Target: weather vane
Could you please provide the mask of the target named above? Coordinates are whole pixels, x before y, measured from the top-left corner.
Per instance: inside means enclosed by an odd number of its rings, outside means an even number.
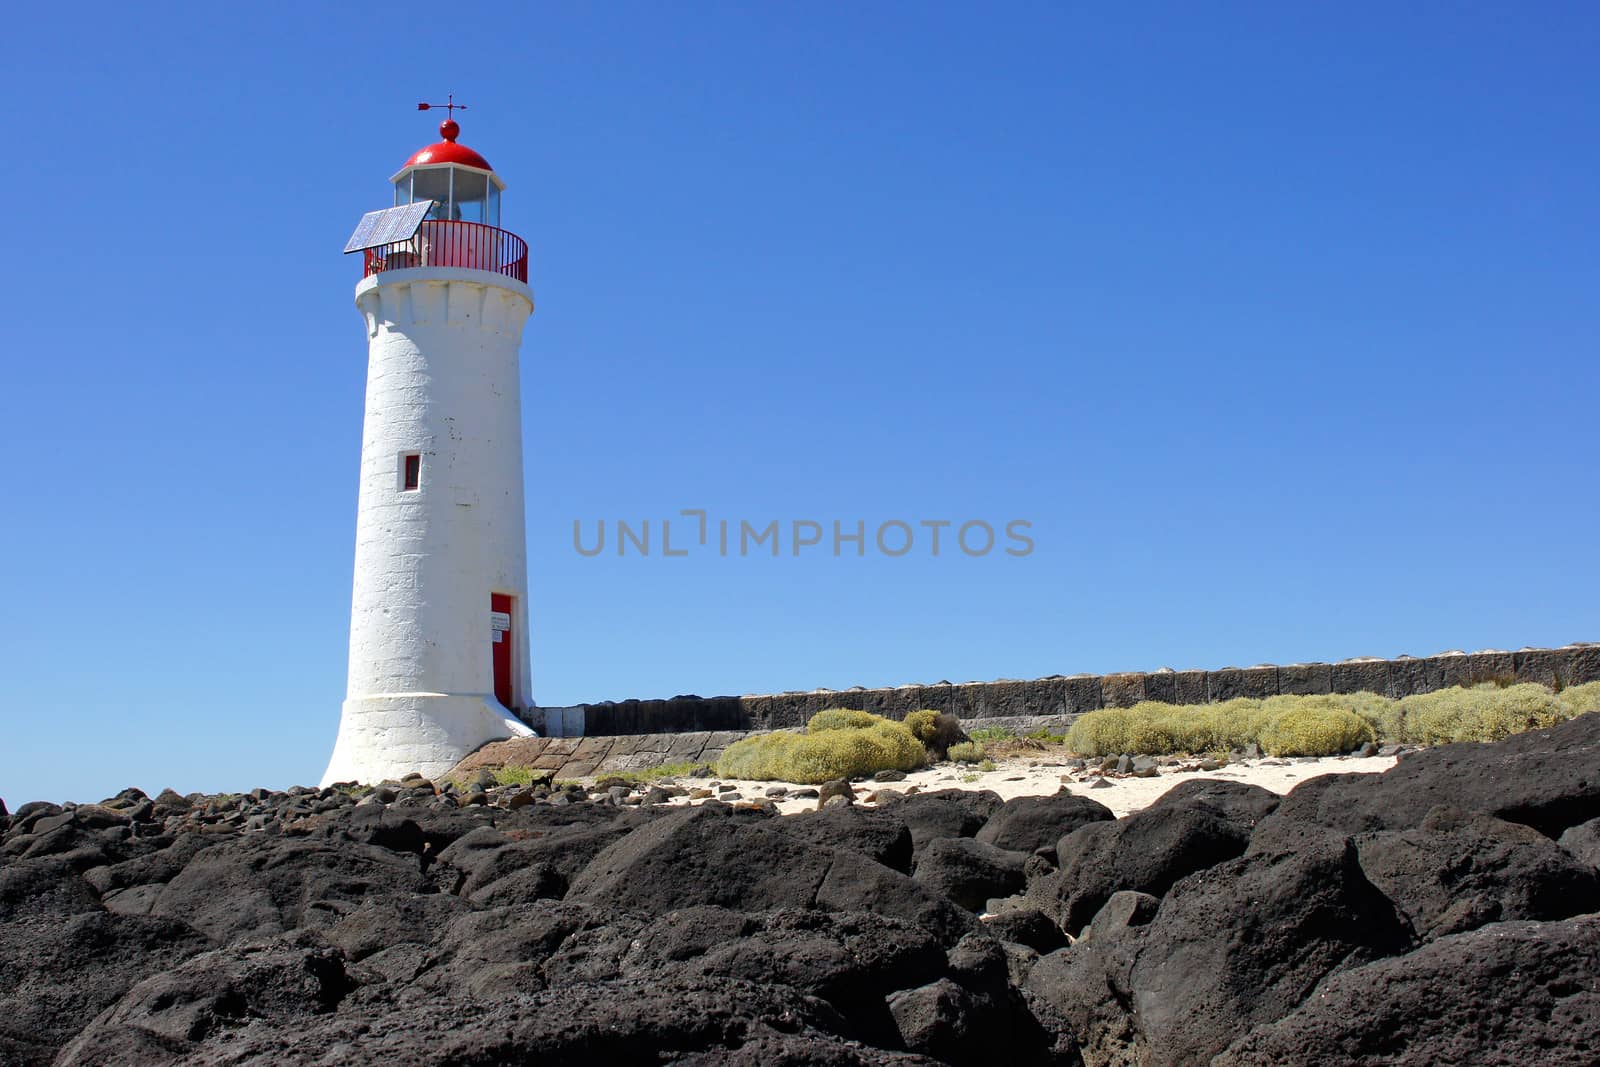
[[[464,110],[468,109],[466,105],[457,105],[453,103],[453,93],[449,93],[447,97],[448,102],[444,104],[419,103],[416,108],[420,111],[424,111],[436,108],[443,107],[447,109],[447,118],[453,120],[453,111],[457,109]]]

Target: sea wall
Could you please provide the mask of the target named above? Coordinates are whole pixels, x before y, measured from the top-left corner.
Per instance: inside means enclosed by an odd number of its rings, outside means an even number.
[[[1580,643],[1560,647],[1511,651],[1447,652],[1427,657],[1361,658],[1335,662],[1187,670],[1053,676],[1031,680],[920,684],[874,689],[860,688],[736,696],[679,696],[668,699],[611,701],[560,708],[531,708],[523,717],[546,737],[608,736],[689,732],[747,731],[796,727],[825,708],[844,707],[900,719],[913,710],[930,708],[966,719],[1055,715],[1074,716],[1104,707],[1130,706],[1144,699],[1191,705],[1242,697],[1369,691],[1396,698],[1453,686],[1487,681],[1540,683],[1557,689],[1600,679],[1600,643]]]

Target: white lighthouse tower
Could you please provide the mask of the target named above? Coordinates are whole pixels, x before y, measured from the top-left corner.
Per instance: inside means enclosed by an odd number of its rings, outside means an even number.
[[[393,179],[395,207],[364,218],[347,251],[363,251],[364,275],[354,292],[369,342],[346,699],[333,753],[322,783],[384,780],[414,771],[436,777],[484,742],[532,733],[513,713],[530,705],[527,586],[519,363],[520,335],[534,308],[525,242],[500,227],[502,182],[482,155],[456,141],[460,129],[452,117],[440,125],[442,140],[415,153]]]

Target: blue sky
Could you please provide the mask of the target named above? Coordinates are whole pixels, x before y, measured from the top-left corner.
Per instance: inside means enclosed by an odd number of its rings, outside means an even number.
[[[508,184],[503,223],[530,241],[539,307],[523,345],[534,690],[541,703],[1410,654],[1597,639],[1596,442],[1600,17],[1591,5],[821,5],[415,5],[25,5],[10,13],[0,52],[13,189],[1,257],[8,474],[0,532],[0,797],[94,799],[124,787],[232,790],[315,781],[329,754],[343,697],[366,343],[351,296],[361,268],[338,251],[359,215],[388,201],[387,178],[436,133],[414,103],[453,92],[466,103],[461,140],[486,154]],[[572,522],[665,519],[688,507],[738,521],[1030,521],[1033,554],[833,557],[579,556]]]

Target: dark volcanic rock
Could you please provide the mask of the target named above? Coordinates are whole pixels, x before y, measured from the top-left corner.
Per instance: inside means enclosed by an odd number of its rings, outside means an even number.
[[[1003,802],[1000,797],[991,791],[940,790],[892,799],[880,808],[898,817],[911,831],[914,853],[919,854],[930,840],[947,837],[974,837]]]
[[[1443,938],[1413,952],[1337,974],[1292,1013],[1239,1039],[1212,1063],[1218,1067],[1275,1067],[1282,1064],[1411,1063],[1577,1067],[1593,1064],[1600,1040],[1600,917],[1588,916],[1561,922],[1506,922]]]
[[[850,806],[797,814],[783,819],[775,824],[776,828],[799,839],[814,844],[855,850],[888,867],[906,874],[912,873],[913,842],[910,830],[895,812]]]
[[[160,892],[153,913],[181,918],[222,945],[243,936],[279,933],[301,926],[329,925],[370,897],[428,892],[434,887],[419,873],[416,859],[373,846],[306,839],[291,840],[263,835],[241,836],[201,852]]]
[[[60,917],[102,910],[96,891],[69,860],[57,856],[38,859],[17,861],[0,865],[0,923],[32,918]]]
[[[982,912],[988,899],[1009,896],[1021,890],[1025,882],[1024,867],[1029,855],[1022,852],[1008,851],[972,838],[942,838],[929,841],[917,863],[915,879],[930,890],[951,900],[968,911]]]
[[[4,960],[4,980],[0,982],[0,1050],[12,1049],[0,1062],[23,1064],[50,1064],[59,1047],[142,978],[209,948],[205,939],[186,925],[174,920],[108,914],[97,909],[63,917],[36,917],[0,923],[0,960]]]
[[[1559,842],[1562,848],[1581,862],[1586,863],[1589,867],[1600,869],[1600,817],[1570,828],[1562,834]]]
[[[1361,867],[1370,881],[1392,901],[1419,940],[1428,940],[1473,929],[1486,923],[1520,919],[1562,919],[1600,909],[1600,873],[1572,857],[1561,847],[1532,828],[1480,814],[1470,815],[1443,805],[1432,810],[1415,830],[1365,835],[1357,840]]]
[[[1076,935],[1116,891],[1131,890],[1160,897],[1179,879],[1245,853],[1255,822],[1266,805],[1250,793],[1233,790],[1191,789],[1204,783],[1191,782],[1177,788],[1185,793],[1114,822],[1094,822],[1066,835],[1055,845],[1059,869],[1035,880],[1028,888],[1029,901],[1055,918],[1065,931]]]
[[[1277,811],[1262,824],[1286,819],[1310,822],[1352,833],[1414,828],[1437,805],[1444,804],[1528,825],[1553,838],[1570,827],[1600,816],[1600,714],[1590,712],[1548,730],[1530,731],[1493,744],[1459,743],[1411,753],[1383,775],[1329,775],[1304,781],[1286,796]]]
[[[301,932],[284,937],[247,943],[207,952],[139,983],[64,1049],[57,1063],[65,1067],[105,1063],[106,1052],[125,1043],[133,1050],[141,1045],[137,1031],[153,1035],[169,1050],[188,1052],[213,1035],[223,1034],[249,1023],[262,1023],[271,1028],[287,1027],[285,1037],[303,1020],[332,1011],[354,986],[338,952],[315,935]],[[169,1058],[141,1059],[129,1054],[110,1061],[122,1064],[171,1062]]]
[[[934,980],[946,972],[946,955],[938,940],[929,932],[905,921],[864,913],[831,914],[788,910],[748,916],[717,909],[692,909],[663,916],[640,931],[623,964],[623,974],[630,977],[652,972],[698,977],[726,977],[766,983],[777,982],[829,1002],[850,1023],[855,1033],[882,1041],[892,1038],[893,1030],[886,1014],[885,997],[897,990]]]
[[[1064,1021],[1090,1061],[1137,1062],[1153,1065],[1203,1063],[1249,1029],[1287,1014],[1333,969],[1404,950],[1410,943],[1390,904],[1364,879],[1350,840],[1326,834],[1291,853],[1245,855],[1184,879],[1171,889],[1152,922],[1103,938],[1099,929],[1091,939],[1041,959],[1028,978],[1028,988]]]
[[[975,920],[906,877],[852,850],[810,845],[768,825],[770,817],[737,812],[720,804],[682,809],[634,832],[604,850],[572,883],[566,899],[599,903],[653,917],[687,906],[709,904],[744,911],[812,907],[836,911],[871,911],[920,923],[951,943],[975,927]]]
[[[761,986],[728,978],[709,982],[673,978],[660,980],[572,983],[530,993],[511,987],[483,1000],[435,998],[408,1003],[402,1012],[360,1005],[335,1013],[296,1017],[268,1016],[230,1034],[210,1029],[184,1046],[196,1063],[403,1063],[411,1067],[456,1067],[524,1063],[654,1065],[704,1053],[723,1063],[750,1047],[803,1049],[814,1043],[834,1063],[897,1063],[880,1052],[860,1050],[861,1059],[847,1058],[853,1047],[843,1040],[844,1023],[827,1005],[782,986]],[[172,1058],[123,1055],[91,1061],[73,1056],[62,1067],[110,1062],[138,1067],[172,1062]],[[125,1047],[102,1038],[99,1049],[133,1047],[131,1034]]]
[[[1016,798],[1006,803],[989,818],[975,836],[978,841],[1003,849],[1031,853],[1038,849],[1055,846],[1058,839],[1087,824],[1113,820],[1114,816],[1110,809],[1093,800],[1066,792],[1060,792],[1053,796]]]
[[[1029,908],[1019,908],[985,918],[984,925],[988,932],[998,940],[1023,945],[1042,955],[1067,946],[1067,939],[1055,922],[1042,912]]]

